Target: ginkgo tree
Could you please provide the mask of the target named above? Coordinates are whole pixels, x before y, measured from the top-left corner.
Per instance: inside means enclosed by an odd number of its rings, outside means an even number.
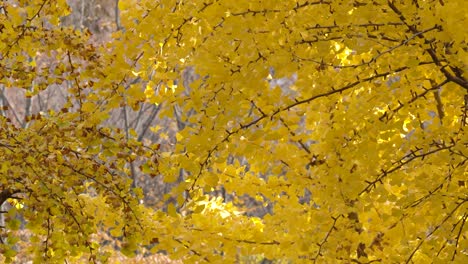
[[[11,260],[16,253],[16,229],[25,228],[31,232],[28,250],[37,262],[77,261],[84,256],[90,261],[105,261],[112,252],[100,246],[96,234],[106,232],[122,241],[122,253],[136,255],[144,245],[154,253],[164,251],[172,258],[190,262],[246,262],[253,256],[281,262],[329,263],[344,262],[418,263],[455,261],[461,263],[468,258],[468,209],[467,182],[468,138],[466,134],[468,107],[466,8],[463,0],[417,1],[246,1],[198,0],[120,1],[119,31],[114,32],[111,41],[100,46],[89,44],[88,34],[60,26],[59,19],[68,11],[65,2],[31,1],[4,1],[1,7],[1,86],[26,89],[26,96],[33,96],[46,88],[66,81],[72,83],[64,108],[30,115],[24,127],[5,117],[1,118],[0,148],[1,202],[12,204],[5,213],[1,250],[6,259]],[[123,106],[137,110],[143,103],[161,106],[160,117],[177,119],[178,127],[173,146],[165,147],[139,140],[135,131],[122,131],[105,122],[111,112]],[[139,202],[144,194],[132,182],[135,172],[162,178],[176,187],[165,198],[171,201],[165,208],[148,208]],[[250,199],[268,209],[262,214],[251,213]],[[60,62],[53,70],[39,63],[44,57]]]

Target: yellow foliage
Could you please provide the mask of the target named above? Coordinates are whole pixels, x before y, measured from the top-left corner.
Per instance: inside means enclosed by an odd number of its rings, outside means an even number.
[[[14,259],[17,239],[14,232],[21,228],[20,215],[31,235],[28,251],[35,263],[60,263],[86,256],[90,262],[105,262],[113,250],[99,247],[95,234],[103,231],[122,240],[121,253],[131,256],[146,245],[152,252],[165,251],[170,257],[189,263],[234,263],[258,257],[288,263],[363,263],[372,262],[393,263],[462,262],[467,259],[468,215],[467,179],[468,143],[467,17],[465,0],[437,1],[275,1],[161,0],[119,1],[121,27],[108,43],[90,44],[90,33],[63,28],[58,23],[68,11],[65,1],[4,1],[0,9],[0,77],[2,110],[4,87],[25,90],[25,98],[32,98],[49,86],[68,84],[68,96],[64,108],[28,116],[25,125],[0,115],[0,203],[11,203],[5,217],[0,250],[8,262]],[[177,120],[177,132],[171,133],[160,127],[149,128],[159,139],[171,143],[162,150],[130,129],[121,131],[108,116],[118,109],[126,119],[129,111],[139,112],[144,103],[157,104],[160,117]],[[173,187],[165,207],[152,208],[141,205],[142,191],[134,188],[135,172],[163,180]],[[41,60],[46,56],[59,64],[50,71]]]

